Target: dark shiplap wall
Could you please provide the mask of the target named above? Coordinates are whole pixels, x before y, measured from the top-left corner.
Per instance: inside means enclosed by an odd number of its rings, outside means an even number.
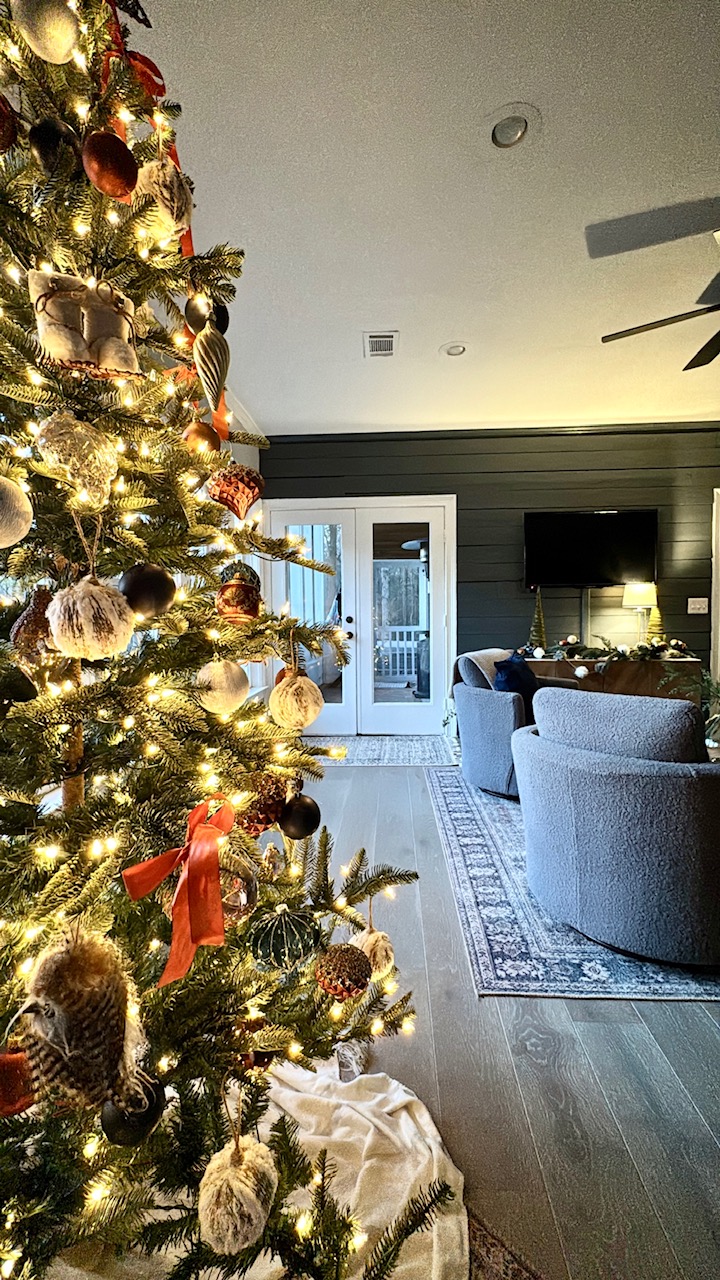
[[[714,486],[720,488],[720,423],[671,426],[489,432],[400,433],[275,437],[261,459],[267,498],[293,498],[456,493],[458,505],[458,649],[519,645],[527,638],[534,598],[523,587],[523,511],[656,506],[659,511],[659,599],[668,634],[680,637],[709,661],[710,617],[686,615],[686,597],[711,595],[711,517]],[[578,591],[543,590],[548,637],[555,639],[579,628]]]

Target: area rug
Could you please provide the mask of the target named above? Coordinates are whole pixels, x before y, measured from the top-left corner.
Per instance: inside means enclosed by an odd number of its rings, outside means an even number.
[[[446,766],[458,764],[458,757],[453,740],[440,735],[429,735],[409,736],[356,736],[320,737],[309,739],[315,745],[345,747],[347,753],[344,759],[329,758],[323,762],[332,765],[342,764],[368,766]]]
[[[551,996],[568,998],[720,1000],[720,974],[702,975],[670,966],[632,959],[594,943],[568,926],[551,921],[531,896],[525,876],[524,831],[519,803],[478,792],[468,786],[459,770],[427,770],[426,775],[476,988],[479,995],[497,994]]]
[[[470,1258],[469,1280],[542,1280],[541,1276],[524,1262],[497,1237],[490,1230],[472,1211],[468,1208],[468,1223]]]

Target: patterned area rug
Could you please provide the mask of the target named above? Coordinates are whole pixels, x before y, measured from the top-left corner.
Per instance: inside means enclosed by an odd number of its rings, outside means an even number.
[[[468,1219],[470,1262],[469,1280],[542,1280],[538,1273],[527,1265],[482,1223],[471,1210],[468,1210]]]
[[[403,736],[393,736],[319,737],[308,739],[312,743],[323,746],[344,746],[348,753],[342,761],[330,758],[323,762],[332,765],[342,764],[368,766],[445,766],[458,764],[458,756],[455,746],[455,741],[441,735]]]
[[[550,920],[531,896],[525,877],[524,834],[519,803],[484,794],[469,787],[458,770],[428,770],[426,775],[453,888],[460,921],[478,995],[501,994],[588,998],[720,1000],[720,974],[700,975],[671,966],[635,960],[590,941],[570,927]]]

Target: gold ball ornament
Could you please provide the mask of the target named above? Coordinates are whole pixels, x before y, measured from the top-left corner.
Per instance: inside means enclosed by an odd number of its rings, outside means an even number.
[[[207,452],[220,452],[222,443],[219,435],[213,426],[201,421],[194,421],[183,433],[182,438],[191,454],[201,454]]]
[[[32,505],[27,495],[18,484],[4,476],[0,476],[0,548],[10,547],[23,540],[30,530],[34,514]]]
[[[77,47],[80,35],[78,18],[64,0],[11,0],[11,16],[21,35],[34,54],[46,62],[56,65],[66,64],[71,58],[73,50]]]
[[[293,672],[271,690],[268,702],[270,713],[277,724],[284,728],[297,730],[306,728],[317,719],[324,707],[323,695],[317,685],[306,676]]]
[[[198,1203],[198,1215],[201,1239],[220,1255],[233,1255],[254,1244],[263,1233],[278,1186],[278,1175],[273,1156],[269,1148],[249,1135],[236,1137],[211,1158],[200,1183]]]
[[[121,653],[127,648],[134,631],[134,613],[124,596],[113,587],[101,584],[91,575],[72,586],[61,590],[54,596],[47,609],[47,615],[54,644],[59,651],[69,657],[96,660],[106,659]]]

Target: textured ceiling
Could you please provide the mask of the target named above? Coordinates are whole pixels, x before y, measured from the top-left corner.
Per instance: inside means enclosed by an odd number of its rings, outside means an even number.
[[[600,334],[691,308],[720,269],[720,251],[710,233],[612,256],[590,258],[585,236],[588,224],[719,194],[720,101],[717,91],[720,9],[715,0],[626,0],[333,0],[148,0],[154,32],[133,31],[134,43],[155,55],[184,113],[178,137],[181,159],[196,183],[195,237],[197,250],[223,239],[243,246],[248,256],[228,335],[234,352],[229,385],[261,428],[271,433],[716,419],[720,387],[720,359],[705,369],[682,373],[682,366],[719,325],[716,315],[601,347]],[[490,125],[513,102],[533,103],[539,113],[524,144],[503,152],[490,145]],[[399,353],[391,359],[363,359],[362,332],[379,328],[400,331]],[[466,356],[448,359],[438,348],[455,339],[467,343]]]

